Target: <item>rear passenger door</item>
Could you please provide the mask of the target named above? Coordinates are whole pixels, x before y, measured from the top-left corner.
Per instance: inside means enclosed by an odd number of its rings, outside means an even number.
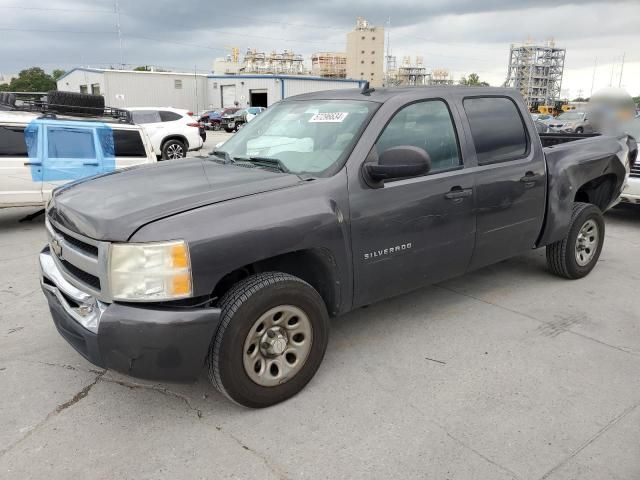
[[[142,136],[142,132],[137,130],[121,129],[115,128],[112,132],[112,139],[106,138],[101,138],[101,145],[104,156],[109,152],[115,156],[115,168],[118,169],[149,162]]]
[[[0,126],[0,206],[15,206],[42,203],[42,183],[40,179],[41,162],[37,157],[37,144],[39,137],[39,131],[37,127],[32,130],[33,152],[36,158],[29,158],[25,135],[25,126],[7,124]]]
[[[546,198],[546,166],[539,142],[531,141],[523,117],[529,113],[507,96],[480,96],[463,98],[462,102],[477,160],[475,193],[476,221],[477,228],[475,247],[470,268],[478,268],[525,252],[533,248],[543,224]]]

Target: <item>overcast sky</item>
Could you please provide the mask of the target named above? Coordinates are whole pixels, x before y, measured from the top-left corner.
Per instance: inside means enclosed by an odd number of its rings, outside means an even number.
[[[375,25],[385,25],[390,17],[390,48],[400,61],[403,56],[423,56],[426,66],[448,68],[457,81],[461,75],[475,72],[493,85],[501,85],[505,81],[510,44],[532,39],[543,41],[553,38],[557,46],[567,48],[563,92],[572,97],[590,94],[593,81],[595,89],[620,83],[622,56],[626,54],[621,83],[632,95],[640,95],[640,1],[584,0],[573,2],[562,0],[428,0],[406,1],[349,0],[297,1],[241,0],[233,1],[201,0],[120,0],[122,47],[120,52],[113,0],[0,0],[0,74],[14,73],[29,66],[41,66],[47,70],[80,66],[106,66],[123,62],[130,65],[152,64],[178,70],[210,71],[215,57],[224,56],[227,46],[254,47],[265,51],[291,49],[307,58],[315,51],[326,50],[345,51],[346,31],[353,29],[356,16],[362,15]]]

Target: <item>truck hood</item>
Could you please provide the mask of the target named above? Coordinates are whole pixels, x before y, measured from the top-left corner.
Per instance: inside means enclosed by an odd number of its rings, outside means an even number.
[[[134,232],[145,224],[189,210],[207,205],[288,187],[301,183],[301,179],[295,175],[278,173],[261,169],[219,164],[203,158],[175,160],[121,170],[71,183],[56,190],[47,208],[47,216],[55,222],[71,230],[97,240],[127,241]]]

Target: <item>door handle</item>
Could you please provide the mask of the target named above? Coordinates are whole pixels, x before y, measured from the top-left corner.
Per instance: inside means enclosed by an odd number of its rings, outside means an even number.
[[[42,164],[42,162],[23,162],[24,166],[41,166]]]
[[[100,164],[97,162],[86,162],[82,164],[85,166],[97,166]]]
[[[524,176],[520,178],[520,182],[527,184],[533,184],[531,185],[529,186],[533,186],[534,183],[543,178],[543,176],[541,175],[537,175],[532,172],[527,172]]]
[[[473,192],[472,189],[463,189],[460,187],[453,187],[449,192],[445,194],[445,198],[448,199],[453,200],[460,199],[471,196]]]

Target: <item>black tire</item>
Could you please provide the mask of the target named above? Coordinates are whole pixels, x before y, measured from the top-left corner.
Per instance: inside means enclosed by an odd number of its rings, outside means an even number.
[[[233,133],[234,131],[234,129],[231,129],[227,127],[225,127],[224,130],[228,133]]]
[[[162,155],[162,160],[172,160],[181,158],[185,158],[187,153],[187,149],[185,145],[181,140],[175,139],[170,139],[163,144],[161,149]],[[181,151],[181,156],[176,156],[180,154]]]
[[[582,127],[578,127],[575,132],[576,134],[580,134],[584,133],[584,131]]]
[[[326,307],[321,297],[315,289],[302,280],[291,275],[278,272],[269,272],[253,275],[239,282],[224,295],[220,303],[222,311],[221,323],[213,339],[208,357],[208,376],[213,385],[228,398],[241,405],[253,408],[262,408],[284,401],[299,392],[312,378],[322,362],[328,341],[329,323]],[[312,327],[313,340],[306,360],[295,375],[283,383],[273,386],[262,386],[252,380],[245,370],[243,360],[245,340],[256,321],[267,311],[282,305],[292,305],[302,310],[307,316]]]
[[[573,207],[569,230],[567,236],[562,240],[549,245],[546,248],[547,265],[554,274],[569,279],[577,279],[587,276],[595,266],[598,260],[603,246],[605,235],[605,226],[602,213],[598,207],[592,204],[575,202]],[[576,246],[580,232],[583,227],[591,219],[597,226],[597,232],[598,242],[594,252],[590,259],[586,265],[580,265],[576,257]]]

